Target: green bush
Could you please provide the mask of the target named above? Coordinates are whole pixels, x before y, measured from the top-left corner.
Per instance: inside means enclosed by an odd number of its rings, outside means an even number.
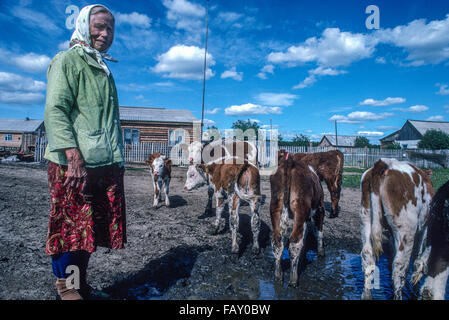
[[[437,130],[428,130],[423,136],[423,138],[419,141],[418,146],[419,148],[426,149],[438,150],[443,149],[449,149],[449,135],[441,131]]]

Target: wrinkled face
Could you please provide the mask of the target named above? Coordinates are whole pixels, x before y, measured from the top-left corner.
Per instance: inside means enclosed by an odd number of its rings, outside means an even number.
[[[206,179],[205,175],[200,167],[196,165],[190,165],[187,172],[187,177],[186,182],[184,188],[185,190],[190,191],[198,188],[206,184]]]
[[[153,172],[155,175],[159,175],[163,173],[165,167],[165,163],[163,158],[162,157],[158,157],[154,159],[152,163],[153,171]]]
[[[114,36],[114,18],[109,13],[103,12],[99,12],[90,16],[90,30],[92,45],[92,47],[96,49],[101,52],[106,52],[112,44]]]

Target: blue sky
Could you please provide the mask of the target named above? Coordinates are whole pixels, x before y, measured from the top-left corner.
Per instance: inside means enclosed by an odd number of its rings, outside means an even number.
[[[210,0],[208,58],[205,105],[206,124],[213,124],[221,129],[230,128],[234,121],[250,119],[258,121],[262,128],[272,123],[286,139],[298,134],[305,134],[318,141],[324,133],[334,133],[334,121],[338,120],[338,134],[366,136],[373,142],[401,127],[407,119],[449,121],[449,1],[340,1]],[[109,52],[119,63],[108,63],[117,83],[120,105],[127,106],[158,107],[190,110],[197,118],[201,118],[203,64],[205,35],[206,0],[137,0],[132,2],[111,0],[100,2],[112,10],[116,18],[116,30],[114,42]],[[55,54],[66,49],[73,29],[68,29],[71,15],[70,6],[81,8],[92,2],[55,0],[0,1],[0,94],[0,118],[43,118],[47,66]],[[364,13],[369,4],[379,7],[379,29],[368,29],[365,22],[371,13]]]

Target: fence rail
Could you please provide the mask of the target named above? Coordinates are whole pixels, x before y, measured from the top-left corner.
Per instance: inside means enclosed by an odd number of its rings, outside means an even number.
[[[420,149],[398,150],[359,148],[338,148],[344,155],[344,167],[371,167],[375,162],[381,158],[395,158],[401,161],[407,161],[421,168],[434,168],[449,167],[449,150],[432,150]],[[152,153],[157,152],[171,159],[174,165],[183,166],[188,165],[188,155],[187,148],[180,148],[179,145],[169,147],[167,143],[153,142],[140,142],[142,143],[125,144],[123,150],[126,163],[144,163]],[[337,149],[333,147],[308,147],[267,145],[265,143],[258,146],[258,159],[261,166],[266,167],[272,166],[275,161],[278,149],[283,149],[291,153],[309,153],[324,152]],[[46,139],[37,139],[35,149],[35,161],[42,161],[47,143]]]

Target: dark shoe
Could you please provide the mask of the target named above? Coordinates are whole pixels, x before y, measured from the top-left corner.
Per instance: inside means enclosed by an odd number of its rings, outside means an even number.
[[[112,300],[112,297],[108,294],[102,291],[98,290],[95,289],[88,285],[86,287],[80,290],[80,293],[84,300]]]

